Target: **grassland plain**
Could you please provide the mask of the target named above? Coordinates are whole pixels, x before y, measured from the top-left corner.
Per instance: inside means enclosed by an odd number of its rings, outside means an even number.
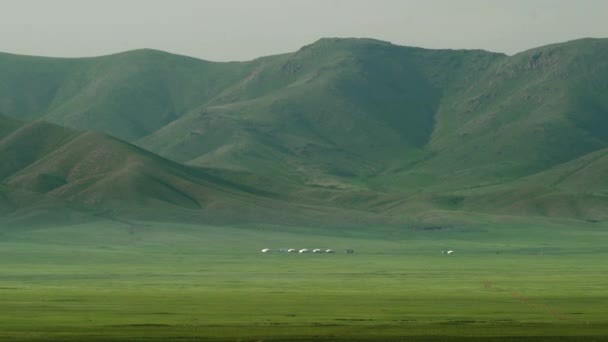
[[[4,226],[0,232],[0,340],[59,341],[179,340],[184,341],[347,341],[428,341],[494,340],[499,341],[599,341],[608,339],[608,263],[606,224],[569,221],[496,220],[489,218],[476,224],[435,228],[420,226],[359,228],[334,230],[307,227],[251,226],[218,227],[144,221],[133,225],[101,222],[67,226]],[[261,248],[334,248],[337,254],[260,254]],[[455,255],[441,255],[442,250],[455,249]],[[346,247],[355,249],[355,255],[343,254]]]

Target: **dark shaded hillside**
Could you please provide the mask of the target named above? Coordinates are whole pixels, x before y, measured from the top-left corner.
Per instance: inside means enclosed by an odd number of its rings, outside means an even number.
[[[6,129],[0,139],[0,159],[4,160],[0,168],[0,177],[6,186],[40,194],[49,195],[87,205],[106,205],[115,202],[129,205],[163,203],[183,207],[199,208],[204,200],[204,191],[197,192],[197,196],[189,195],[187,191],[196,191],[195,187],[189,184],[189,190],[183,190],[171,181],[187,182],[188,174],[182,166],[166,161],[140,149],[99,133],[88,132],[83,133],[39,121],[15,125],[15,121],[3,119],[3,127],[12,126],[12,130]]]
[[[321,222],[350,222],[357,219],[372,219],[372,215],[361,212],[357,213],[335,208],[292,203],[288,203],[282,195],[227,181],[202,169],[184,166],[157,156],[137,147],[100,133],[90,132],[80,132],[39,121],[27,123],[17,121],[0,116],[0,172],[0,211],[3,215],[16,214],[31,215],[35,213],[45,214],[68,210],[74,213],[88,213],[89,217],[96,216],[99,210],[123,217],[140,217],[170,219],[185,219],[203,222],[272,222],[276,223]]]

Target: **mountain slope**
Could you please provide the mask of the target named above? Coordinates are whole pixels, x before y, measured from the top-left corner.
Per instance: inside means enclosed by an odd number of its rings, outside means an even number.
[[[277,194],[288,200],[304,203],[330,203],[344,207],[397,213],[398,208],[435,208],[559,215],[559,210],[537,210],[539,195],[546,193],[565,199],[563,208],[581,207],[568,200],[579,195],[603,205],[603,193],[583,191],[577,177],[555,184],[541,182],[531,187],[529,179],[548,179],[608,147],[608,96],[608,39],[585,39],[542,47],[511,56],[475,50],[433,50],[405,47],[370,39],[323,39],[294,53],[266,57],[243,63],[215,63],[148,50],[141,50],[97,58],[61,59],[0,55],[0,71],[7,76],[0,81],[0,109],[22,118],[39,118],[73,127],[100,131],[123,139],[179,163],[206,168],[205,174],[227,182]],[[139,205],[146,206],[164,199],[182,208],[202,206],[200,196],[184,195],[182,188],[162,186],[191,176],[190,171],[178,171],[178,164],[152,166],[172,176],[148,174],[149,165],[99,154],[121,168],[120,178],[129,184],[152,182],[156,186]],[[79,190],[80,183],[61,185],[67,175],[56,178],[35,179],[13,174],[7,184],[36,184],[43,190],[73,199],[97,201],[91,193],[103,193],[104,183],[90,193]],[[30,143],[50,147],[73,140],[74,149],[97,137],[91,133],[89,137],[53,136]],[[598,162],[595,174],[601,175],[605,165]],[[111,201],[113,194],[107,193],[98,202]],[[581,217],[579,209],[567,211],[569,215]],[[21,156],[7,154],[19,165]],[[51,158],[57,163],[64,157],[58,153]],[[113,199],[129,198],[128,192]]]
[[[206,195],[214,190],[202,191],[192,184],[188,184],[189,190],[184,190],[174,183],[194,179],[184,167],[159,158],[150,153],[102,134],[90,132],[79,132],[38,121],[30,123],[24,123],[5,132],[0,141],[0,158],[4,161],[0,169],[0,179],[7,186],[90,205],[110,204],[115,201],[125,205],[161,203],[171,204],[182,207],[200,207]],[[189,191],[195,191],[197,196],[189,195]],[[199,179],[200,188],[206,185]],[[13,120],[2,120],[12,124]]]
[[[24,119],[42,119],[76,128],[97,130],[131,141],[156,130],[190,109],[199,105],[248,73],[246,63],[214,63],[152,50],[137,50],[108,56],[72,59],[35,57],[0,54],[0,72],[3,76],[0,82],[0,111]]]
[[[608,192],[608,149],[603,149],[559,165],[546,171],[514,181],[514,182],[484,189],[477,195],[474,191],[471,197],[471,209],[487,209],[505,212],[536,215],[570,217],[592,220],[607,218]],[[496,203],[498,199],[502,203]]]
[[[608,82],[608,40],[581,40],[532,50],[496,62],[475,84],[456,93],[452,99],[447,99],[437,114],[437,127],[428,148],[437,156],[411,171],[416,172],[430,171],[436,173],[444,165],[459,174],[445,175],[453,182],[467,182],[478,186],[482,182],[501,182],[535,173],[608,146],[605,134],[596,129],[608,120]]]
[[[293,54],[267,57],[246,63],[213,63],[147,50],[102,57],[70,60],[0,55],[0,70],[8,75],[0,89],[0,109],[20,117],[40,118],[72,127],[98,130],[140,145],[171,159],[201,166],[220,167],[257,172],[262,169],[301,183],[344,185],[342,179],[377,174],[390,165],[403,163],[419,157],[433,130],[434,120],[442,91],[418,64],[428,50],[400,47],[374,40],[324,39]],[[468,60],[470,55],[486,63],[503,55],[478,52],[465,53],[457,51],[436,57],[438,61],[449,64],[451,60]],[[33,88],[25,97],[15,91],[14,83],[22,83],[21,88]],[[434,69],[433,77],[444,83],[446,77]],[[40,86],[26,85],[36,81]],[[460,71],[463,76],[469,69]]]
[[[305,184],[335,187],[352,187],[359,179],[379,174],[390,168],[395,168],[410,164],[426,155],[425,148],[432,134],[443,90],[438,86],[460,81],[470,70],[460,70],[449,81],[426,56],[435,52],[421,49],[401,47],[379,41],[324,39],[293,54],[276,57],[253,75],[236,91],[231,91],[230,104],[213,104],[183,116],[151,135],[139,141],[139,145],[180,161],[198,165],[271,173],[289,177]],[[442,65],[454,61],[476,61],[478,69],[503,55],[480,52],[445,51],[443,55],[435,57],[435,62]],[[281,87],[263,87],[264,84],[277,84]]]
[[[479,51],[437,51],[402,47],[371,40],[322,40],[291,55],[278,56],[248,77],[247,82],[231,92],[228,103],[215,102],[183,116],[138,142],[142,146],[180,161],[198,165],[271,173],[311,185],[348,188],[362,184],[385,191],[437,191],[502,183],[536,173],[608,146],[603,126],[607,118],[608,40],[583,40],[539,48],[511,57]]]
[[[94,213],[100,210],[124,217],[138,217],[170,219],[175,218],[209,222],[271,222],[275,223],[320,222],[349,222],[370,219],[378,221],[383,219],[369,214],[313,205],[290,203],[277,194],[226,181],[202,169],[184,166],[160,157],[137,147],[100,133],[90,132],[80,132],[39,121],[28,123],[17,121],[0,116],[0,160],[4,160],[0,167],[0,210],[4,215],[17,212],[27,216],[36,211],[52,212],[69,209],[75,212]]]

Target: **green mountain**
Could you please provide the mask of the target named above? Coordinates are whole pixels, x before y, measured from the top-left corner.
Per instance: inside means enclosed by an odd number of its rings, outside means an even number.
[[[68,59],[0,55],[0,110],[20,119],[40,119],[74,128],[99,131],[124,140],[174,161],[170,162],[103,135],[87,133],[87,138],[55,133],[33,139],[35,158],[73,140],[75,157],[53,156],[54,164],[105,161],[93,158],[85,141],[103,139],[120,150],[112,155],[112,165],[122,165],[120,182],[109,180],[65,187],[66,175],[56,176],[51,172],[36,171],[37,178],[14,174],[3,183],[34,191],[59,193],[68,200],[103,204],[125,200],[143,207],[164,201],[185,208],[202,206],[199,197],[162,185],[193,178],[190,170],[174,162],[205,168],[207,177],[300,203],[322,203],[394,216],[413,211],[441,209],[585,218],[604,217],[607,194],[603,182],[607,165],[603,153],[608,147],[608,39],[586,39],[542,47],[511,56],[475,50],[432,50],[404,47],[370,39],[323,39],[296,52],[237,63],[215,63],[147,49],[94,58]],[[159,180],[153,188],[138,186],[150,168],[163,170],[163,176],[147,176]],[[136,151],[150,161],[132,164],[124,155]],[[27,156],[5,154],[18,167]],[[122,184],[117,192],[110,185]]]
[[[96,130],[110,133],[114,136],[131,141],[155,131],[190,109],[196,107],[246,75],[243,65],[236,63],[213,63],[151,50],[139,50],[104,57],[72,59],[34,57],[0,54],[0,69],[3,76],[0,85],[1,100],[0,111],[24,119],[43,119],[75,128]]]
[[[348,216],[362,218],[371,215],[324,207],[289,203],[279,194],[263,191],[221,179],[203,169],[181,165],[104,134],[88,131],[82,132],[41,121],[26,123],[0,116],[0,190],[0,214],[31,215],[32,211],[43,213],[71,210],[71,214],[84,211],[88,216],[131,217],[142,217],[165,219],[176,218],[193,220],[201,222],[256,222],[261,221],[278,223],[306,221],[302,217],[314,216],[324,221],[349,221]]]

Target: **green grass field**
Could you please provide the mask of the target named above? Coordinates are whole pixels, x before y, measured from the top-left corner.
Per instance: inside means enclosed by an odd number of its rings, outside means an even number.
[[[481,340],[544,340],[559,336],[565,341],[596,341],[608,339],[608,231],[602,223],[576,223],[484,224],[436,229],[417,227],[336,230],[315,228],[249,227],[221,227],[152,223],[135,225],[101,223],[56,227],[3,227],[0,231],[0,340],[62,341],[163,340],[275,341],[342,340],[457,341],[477,338]],[[261,254],[260,249],[267,248],[278,249],[283,247],[334,248],[337,254]],[[442,255],[441,250],[454,249],[455,255]],[[346,248],[355,248],[355,255],[344,254]]]

